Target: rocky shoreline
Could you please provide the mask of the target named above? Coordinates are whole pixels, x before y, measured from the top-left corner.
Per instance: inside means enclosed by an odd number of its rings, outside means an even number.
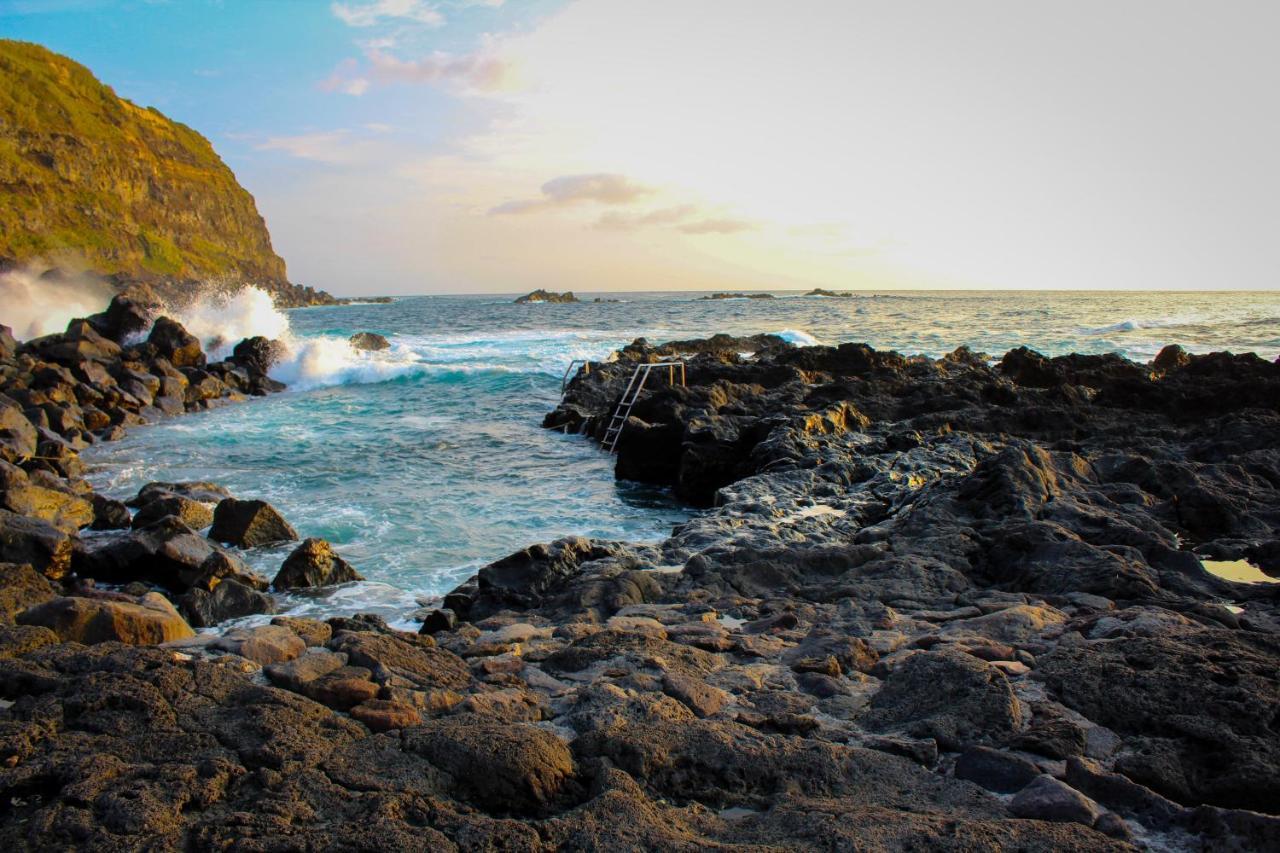
[[[1232,583],[1204,570],[1202,560],[1244,560],[1280,576],[1280,366],[1251,356],[1191,356],[1169,347],[1149,366],[1106,355],[1046,358],[1023,348],[995,362],[963,349],[936,361],[861,346],[794,347],[773,336],[633,345],[578,376],[544,426],[601,437],[636,362],[685,357],[687,388],[655,384],[636,405],[618,447],[617,476],[672,487],[683,500],[710,508],[655,546],[570,538],[531,547],[487,566],[426,615],[420,634],[393,630],[377,617],[272,620],[272,624],[192,637],[192,627],[272,610],[269,590],[347,582],[359,576],[320,539],[300,543],[271,583],[246,568],[238,550],[299,538],[279,512],[208,483],[150,484],[125,506],[91,494],[76,452],[135,423],[271,392],[272,341],[248,340],[215,365],[183,329],[119,298],[107,312],[25,345],[0,334],[0,455],[5,509],[0,517],[0,787],[6,804],[0,834],[13,848],[672,849],[1260,849],[1280,845],[1280,585]]]

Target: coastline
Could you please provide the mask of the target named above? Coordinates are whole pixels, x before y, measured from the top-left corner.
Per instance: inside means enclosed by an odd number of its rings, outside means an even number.
[[[1044,357],[1015,350],[994,367],[965,350],[935,361],[853,346],[796,348],[762,338],[623,350],[623,362],[577,379],[545,426],[601,435],[631,365],[624,359],[691,353],[688,389],[659,389],[639,402],[619,448],[618,475],[670,486],[691,502],[717,505],[657,547],[572,539],[531,547],[482,569],[412,636],[372,619],[297,620],[167,648],[58,644],[34,625],[7,629],[0,681],[7,702],[4,790],[24,803],[3,825],[13,843],[151,843],[204,846],[253,837],[260,843],[360,846],[372,826],[385,846],[504,844],[527,847],[721,844],[1020,845],[1030,849],[1101,849],[1150,836],[1177,848],[1196,836],[1248,847],[1277,843],[1280,820],[1247,810],[1276,802],[1280,763],[1267,708],[1275,708],[1278,587],[1234,585],[1208,574],[1179,538],[1192,538],[1204,557],[1272,562],[1280,477],[1280,367],[1256,358],[1163,354],[1149,367],[1106,356]],[[208,593],[256,584],[224,566]],[[203,502],[188,487],[163,496],[180,514]],[[169,732],[173,750],[160,758],[138,731]],[[205,382],[191,406],[237,398]],[[84,767],[89,749],[112,757],[106,767]],[[83,330],[63,344],[103,346]]]

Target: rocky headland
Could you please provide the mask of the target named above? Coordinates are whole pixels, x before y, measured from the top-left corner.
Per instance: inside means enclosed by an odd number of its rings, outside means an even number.
[[[271,619],[275,591],[347,583],[360,574],[321,539],[299,542],[270,581],[245,567],[245,551],[300,538],[272,506],[209,483],[150,483],[125,505],[92,493],[77,450],[150,420],[280,390],[265,374],[279,350],[264,338],[242,342],[229,360],[212,364],[182,327],[118,298],[107,312],[21,345],[0,333],[0,577],[0,835],[14,849],[904,849],[1263,849],[1280,845],[1280,585],[1231,583],[1205,570],[1203,560],[1243,560],[1280,575],[1280,366],[1251,356],[1189,355],[1171,347],[1149,366],[1106,355],[1047,358],[1021,348],[995,362],[963,349],[936,361],[851,345],[797,348],[772,335],[633,345],[578,375],[545,426],[600,437],[637,362],[686,357],[686,387],[656,381],[635,406],[618,447],[617,476],[671,486],[685,501],[709,508],[655,546],[570,538],[532,546],[488,566],[425,613],[419,634],[393,630],[379,618]],[[196,635],[194,629],[251,613],[260,623]]]
[[[215,290],[255,285],[269,292],[279,307],[339,304],[343,301],[323,291],[288,281],[284,260],[274,251],[268,230],[251,194],[242,186],[205,137],[189,127],[117,96],[84,66],[38,45],[0,38],[0,256],[0,270],[49,270],[52,276],[91,274],[123,293],[136,296],[135,289],[144,285],[172,306]]]

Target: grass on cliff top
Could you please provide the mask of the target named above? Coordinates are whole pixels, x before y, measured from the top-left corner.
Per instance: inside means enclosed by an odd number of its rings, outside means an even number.
[[[0,39],[0,256],[20,261],[32,258],[52,259],[76,254],[97,272],[181,277],[234,276],[270,280],[285,279],[284,263],[275,253],[254,201],[202,135],[154,110],[123,100],[82,65],[35,44]]]

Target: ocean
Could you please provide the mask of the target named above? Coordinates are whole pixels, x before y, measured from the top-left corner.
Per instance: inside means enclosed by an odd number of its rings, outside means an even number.
[[[585,438],[540,429],[541,418],[558,403],[564,371],[571,359],[601,359],[640,335],[652,341],[770,331],[799,344],[857,341],[909,354],[942,355],[963,344],[995,356],[1023,344],[1048,355],[1113,352],[1144,362],[1170,342],[1197,353],[1222,349],[1280,357],[1280,292],[897,292],[836,299],[779,293],[776,299],[705,300],[691,293],[590,294],[619,301],[516,305],[510,296],[419,296],[391,302],[277,311],[261,291],[248,291],[224,304],[198,306],[179,317],[217,357],[242,337],[259,333],[288,341],[291,355],[271,372],[291,387],[284,393],[134,429],[121,441],[97,445],[84,454],[96,490],[123,499],[150,481],[214,480],[242,498],[262,498],[276,505],[303,535],[327,538],[367,579],[364,583],[284,599],[288,613],[321,616],[374,612],[405,628],[414,610],[467,578],[480,566],[534,542],[575,535],[643,542],[660,540],[692,513],[661,490],[613,480],[611,458]],[[345,340],[360,330],[383,334],[393,346],[379,353],[354,352]],[[247,553],[249,563],[272,577],[289,549],[282,547]]]

